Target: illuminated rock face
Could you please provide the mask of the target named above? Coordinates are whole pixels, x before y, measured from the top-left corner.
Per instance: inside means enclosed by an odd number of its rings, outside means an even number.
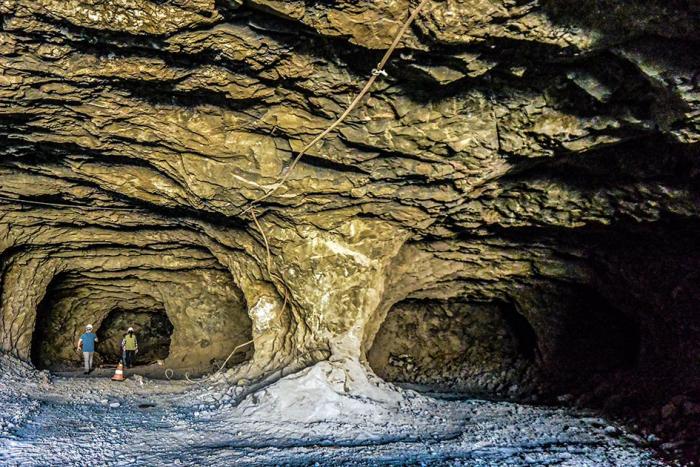
[[[613,395],[636,401],[635,388],[657,403],[669,395],[694,392],[700,351],[700,281],[699,115],[697,21],[681,0],[664,2],[452,0],[429,2],[403,40],[371,94],[348,119],[303,158],[285,185],[255,207],[261,231],[246,206],[269,191],[297,151],[337,118],[359,90],[416,2],[296,1],[0,0],[0,188],[1,346],[26,359],[39,355],[48,362],[74,359],[69,345],[87,322],[99,325],[113,310],[163,312],[174,326],[167,361],[173,367],[209,369],[238,345],[256,339],[243,357],[251,360],[235,374],[254,378],[293,364],[303,366],[322,359],[364,362],[389,379],[512,395],[565,391],[584,394],[585,403],[605,403]]]

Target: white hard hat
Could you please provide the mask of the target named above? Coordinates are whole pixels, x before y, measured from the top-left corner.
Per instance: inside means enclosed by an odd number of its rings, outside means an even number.
[[[88,324],[86,327],[86,329],[90,330],[94,327],[90,324]]]
[[[133,327],[129,327],[127,332],[132,332],[134,331]]]

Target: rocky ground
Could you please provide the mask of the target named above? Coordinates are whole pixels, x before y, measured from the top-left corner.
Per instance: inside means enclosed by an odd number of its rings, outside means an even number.
[[[395,464],[616,466],[665,465],[654,458],[645,441],[603,418],[586,411],[477,400],[452,400],[433,398],[393,387],[371,379],[364,382],[352,374],[354,383],[367,386],[360,397],[343,391],[337,369],[330,363],[320,364],[285,378],[235,404],[238,387],[211,383],[205,387],[180,381],[161,381],[133,376],[123,383],[112,382],[106,375],[51,377],[3,356],[0,389],[3,410],[0,416],[0,462],[4,465],[92,464],[125,465],[257,465],[266,464],[305,465],[315,464],[352,465]]]

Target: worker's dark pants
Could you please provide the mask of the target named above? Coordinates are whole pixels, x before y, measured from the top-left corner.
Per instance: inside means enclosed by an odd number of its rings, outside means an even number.
[[[125,361],[124,363],[127,368],[131,368],[133,365],[134,360],[135,352],[134,350],[125,350],[124,353]]]

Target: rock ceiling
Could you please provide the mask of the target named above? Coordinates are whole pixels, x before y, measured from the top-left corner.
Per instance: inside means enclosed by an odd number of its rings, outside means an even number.
[[[222,352],[250,332],[255,339],[253,363],[257,369],[281,367],[305,354],[363,359],[391,307],[407,299],[511,303],[533,325],[544,361],[557,361],[561,323],[567,320],[573,288],[586,286],[639,324],[644,354],[667,344],[667,335],[655,331],[659,322],[684,322],[697,295],[699,196],[700,97],[697,13],[684,1],[616,2],[605,0],[447,0],[430,2],[417,18],[369,95],[338,129],[307,153],[282,187],[249,211],[245,209],[275,186],[298,150],[333,122],[361,88],[416,2],[401,0],[356,1],[196,0],[0,0],[0,245],[2,273],[2,346],[28,359],[39,303],[48,300],[65,313],[74,308],[64,290],[93,299],[94,320],[129,301],[156,300],[153,309],[164,308],[177,331],[182,312],[190,317],[180,325],[220,319],[208,295],[245,305],[251,322],[239,317],[239,339],[219,338]],[[681,330],[669,325],[680,346],[700,332],[695,326]],[[67,334],[75,336],[87,317],[83,310]],[[668,310],[670,293],[688,305]]]

